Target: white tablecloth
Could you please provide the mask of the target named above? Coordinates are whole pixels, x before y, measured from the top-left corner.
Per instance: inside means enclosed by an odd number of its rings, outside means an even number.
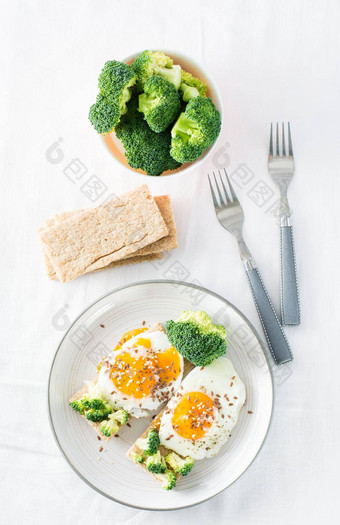
[[[0,360],[1,418],[0,522],[6,524],[164,524],[177,523],[277,524],[336,523],[339,517],[339,316],[339,195],[340,191],[339,104],[340,3],[335,0],[243,1],[156,1],[16,1],[1,1],[1,93],[0,102],[2,202],[0,207],[1,241],[1,355]],[[277,309],[279,305],[279,234],[274,215],[278,192],[268,176],[266,166],[269,122],[291,120],[297,171],[290,189],[301,296],[302,326],[286,329],[296,358],[283,375],[275,370],[276,402],[274,421],[264,448],[250,469],[227,491],[198,507],[166,513],[140,511],[114,503],[93,491],[77,477],[60,454],[49,427],[46,400],[47,378],[56,347],[68,325],[86,306],[111,289],[135,281],[157,278],[176,278],[202,284],[232,301],[261,330],[234,239],[216,224],[205,173],[225,165],[234,178],[246,215],[244,232]],[[215,79],[222,93],[225,113],[224,126],[215,154],[200,168],[187,176],[145,179],[116,165],[87,121],[88,108],[96,96],[96,77],[105,60],[122,58],[145,48],[178,50],[202,63]],[[179,248],[161,265],[146,263],[94,274],[64,285],[46,279],[36,230],[44,220],[59,211],[92,205],[81,182],[72,180],[66,166],[77,158],[87,171],[82,181],[95,175],[107,186],[99,201],[147,182],[154,194],[171,194],[179,232]],[[60,150],[51,147],[58,140]]]

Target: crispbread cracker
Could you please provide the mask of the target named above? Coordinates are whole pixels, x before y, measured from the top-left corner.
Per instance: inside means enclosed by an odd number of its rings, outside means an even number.
[[[155,418],[148,427],[141,435],[138,439],[147,437],[150,430],[155,429],[158,433],[160,426],[161,418],[163,413],[166,409],[166,406]],[[133,460],[133,453],[142,454],[142,452],[136,444],[136,441],[132,446],[127,453],[128,457]],[[162,457],[166,457],[172,450],[160,444],[159,450]],[[157,474],[151,473],[146,467],[145,463],[135,463],[139,466],[149,474],[153,476],[157,481],[160,481],[157,476]],[[178,480],[181,476],[177,473],[175,473]]]
[[[101,423],[95,423],[90,421],[86,419],[85,415],[80,415],[89,423],[96,432],[101,439],[105,441],[110,441],[113,436],[109,437],[103,435],[100,430]],[[88,393],[88,386],[84,385],[81,389],[74,394],[69,400],[69,403],[76,400],[80,399]],[[164,327],[160,323],[156,323],[149,328],[145,333],[159,331],[165,332]],[[97,383],[98,376],[96,376],[93,381],[93,383]],[[126,425],[121,425],[120,429]],[[132,419],[131,415],[128,420]]]
[[[145,438],[148,434],[150,430],[155,429],[159,431],[160,424],[163,412],[168,408],[166,406],[155,418],[150,424],[146,430],[141,434],[140,438]],[[194,365],[190,362],[184,358],[183,373],[183,379],[187,376],[190,371],[194,368]],[[127,454],[129,458],[133,460],[133,454],[136,453],[141,454],[142,452],[136,444],[137,440],[128,451]],[[136,463],[137,466],[139,466],[158,481],[161,482],[161,479],[158,478],[157,474],[151,473],[147,468],[144,463]],[[160,444],[159,449],[161,456],[166,457],[169,453],[174,452],[170,449]],[[181,476],[177,473],[175,473],[178,480]]]
[[[161,255],[155,256],[161,252],[177,248],[177,232],[170,197],[167,195],[163,195],[159,196],[155,196],[154,199],[164,220],[169,232],[167,236],[149,245],[120,261],[115,261],[107,266],[94,271],[98,271],[102,269],[109,269],[118,266],[156,260],[161,258]],[[85,211],[84,209],[61,212],[57,214],[52,218],[46,221],[44,227],[39,231],[55,225],[70,217],[74,217],[81,212]],[[43,247],[45,263],[48,277],[53,280],[57,280],[57,277],[52,264]]]
[[[101,424],[101,422],[97,423],[90,421],[86,419],[85,415],[78,414],[82,417],[89,423],[96,432],[101,439],[105,441],[108,441],[114,436],[108,437],[102,434],[100,430]],[[69,403],[73,402],[73,401],[81,399],[82,397],[88,393],[88,388],[86,385],[76,393],[69,399]],[[94,381],[96,381],[96,377]]]
[[[109,265],[99,269],[93,271],[96,272],[115,267],[123,266],[133,264],[152,261],[162,259],[162,254],[160,253],[151,254],[142,256],[132,256],[122,260],[113,262]],[[44,253],[45,264],[48,277],[52,280],[57,280],[57,276],[51,263],[47,255]]]
[[[134,255],[143,257],[151,254],[158,253],[177,248],[177,232],[170,197],[167,195],[163,195],[161,196],[155,196],[154,199],[156,203],[168,229],[168,235],[139,250]],[[114,267],[114,264],[109,264],[107,268]]]
[[[58,278],[63,282],[73,279],[87,272],[102,268],[115,261],[121,260],[150,244],[168,235],[168,229],[158,208],[146,184],[117,199],[114,199],[102,206],[80,212],[41,232],[40,235],[46,252],[53,266]]]

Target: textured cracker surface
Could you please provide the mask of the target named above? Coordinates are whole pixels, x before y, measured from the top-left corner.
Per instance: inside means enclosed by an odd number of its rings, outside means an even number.
[[[88,209],[80,212],[40,232],[41,240],[58,278],[63,282],[73,279],[87,272],[102,268],[115,261],[121,260],[150,244],[168,235],[168,229],[158,208],[146,184],[132,191],[97,208]]]
[[[170,198],[167,194],[160,196],[155,196],[154,199],[163,218],[168,229],[168,235],[153,243],[137,251],[133,254],[120,261],[116,261],[94,271],[98,271],[102,269],[107,269],[119,266],[160,259],[162,257],[161,252],[177,248],[177,232]],[[59,213],[49,220],[45,221],[44,227],[39,230],[40,232],[50,227],[54,226],[71,217],[75,217],[80,213],[87,210],[74,210]],[[46,269],[48,277],[53,280],[58,279],[54,270],[53,265],[42,244]],[[91,271],[89,266],[87,272]]]
[[[151,254],[142,256],[133,256],[114,262],[109,265],[99,269],[92,271],[95,272],[105,270],[111,268],[122,266],[150,261],[158,260],[162,258],[162,254],[160,253]],[[58,280],[53,267],[47,255],[44,253],[45,264],[48,277],[52,280]]]

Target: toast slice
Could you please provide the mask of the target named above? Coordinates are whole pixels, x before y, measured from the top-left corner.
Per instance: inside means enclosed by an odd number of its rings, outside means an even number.
[[[78,414],[82,417],[90,424],[97,434],[99,438],[107,442],[111,440],[113,436],[108,437],[103,435],[100,430],[101,422],[97,423],[92,422],[86,419],[85,415]],[[80,399],[89,392],[87,385],[84,385],[81,389],[74,394],[69,400],[69,403]],[[165,332],[164,327],[160,323],[156,323],[149,328],[145,333],[146,334],[152,332],[160,331]],[[183,377],[185,377],[193,367],[191,363],[184,358],[183,367]],[[94,385],[97,381],[97,375],[93,381]],[[134,417],[130,416],[129,421]],[[121,425],[119,429],[126,425]],[[124,339],[123,341],[119,341],[124,344]]]

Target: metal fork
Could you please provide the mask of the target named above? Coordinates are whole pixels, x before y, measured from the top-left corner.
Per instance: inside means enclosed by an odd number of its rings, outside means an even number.
[[[241,259],[244,264],[252,292],[254,301],[261,321],[267,342],[276,363],[281,364],[292,360],[292,354],[286,337],[279,323],[278,318],[268,294],[265,288],[255,262],[248,248],[243,239],[242,230],[244,216],[243,211],[231,184],[226,171],[224,168],[225,176],[223,178],[219,169],[219,181],[213,172],[213,176],[217,192],[215,191],[209,175],[208,176],[211,191],[216,214],[221,225],[227,230],[234,235],[238,243]]]
[[[291,213],[288,202],[287,195],[288,186],[295,172],[290,123],[288,123],[288,154],[286,154],[285,127],[282,122],[281,145],[281,153],[279,145],[279,127],[276,123],[276,139],[274,142],[273,133],[273,124],[271,124],[268,165],[268,170],[274,181],[278,186],[280,191],[280,203],[281,273],[281,319],[283,325],[300,325],[300,311],[295,257],[292,227],[290,223],[290,217]]]

